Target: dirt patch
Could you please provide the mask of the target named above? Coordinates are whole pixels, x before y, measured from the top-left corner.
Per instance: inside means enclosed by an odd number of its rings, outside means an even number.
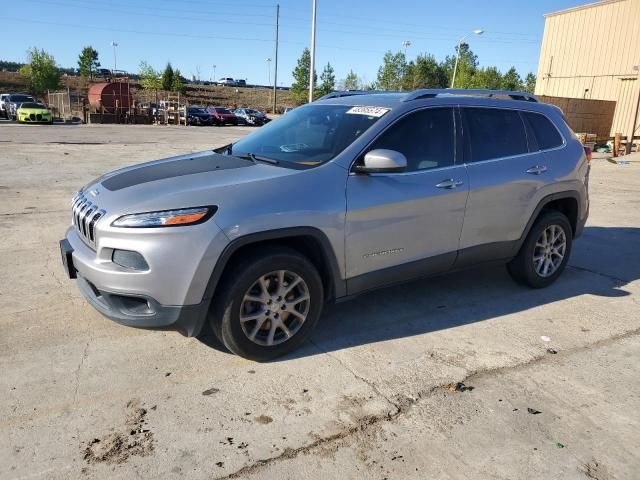
[[[583,466],[583,471],[587,478],[597,480],[609,480],[610,478],[607,468],[604,465],[594,460]]]
[[[147,411],[139,400],[131,400],[126,406],[126,418],[123,430],[119,432],[109,434],[101,438],[95,438],[89,442],[83,452],[83,458],[90,464],[102,463],[115,464],[121,464],[127,461],[129,457],[136,455],[145,456],[153,451],[154,443],[153,434],[149,429],[145,428]]]
[[[259,416],[255,418],[255,420],[257,423],[265,425],[271,423],[273,420],[270,416],[262,415]]]

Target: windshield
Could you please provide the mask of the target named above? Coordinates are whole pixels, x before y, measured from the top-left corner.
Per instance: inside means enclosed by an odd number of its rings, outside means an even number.
[[[35,109],[39,108],[42,109],[47,108],[42,104],[40,104],[31,102],[21,103],[21,108],[30,109]]]
[[[283,162],[295,163],[299,165],[315,166],[331,160],[352,143],[379,119],[388,109],[376,107],[358,107],[342,105],[310,105],[297,109],[275,121],[270,123],[233,144],[231,154],[236,155],[256,154]]]
[[[193,108],[189,108],[189,112],[192,113],[207,113],[205,109],[200,107],[191,107]]]
[[[10,101],[13,102],[32,102],[34,101],[33,97],[25,95],[11,95],[10,97]]]

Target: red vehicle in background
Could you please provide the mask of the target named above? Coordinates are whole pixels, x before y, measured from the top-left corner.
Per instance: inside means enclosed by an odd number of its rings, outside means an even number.
[[[229,124],[238,126],[239,122],[238,117],[228,109],[223,107],[208,107],[207,111],[212,118],[215,125],[220,125]]]

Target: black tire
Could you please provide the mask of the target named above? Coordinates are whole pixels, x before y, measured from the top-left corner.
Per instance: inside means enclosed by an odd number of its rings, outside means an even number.
[[[239,261],[230,265],[222,279],[209,316],[212,329],[218,338],[231,352],[248,359],[258,361],[266,361],[283,355],[297,348],[306,340],[318,321],[322,311],[324,298],[323,285],[318,271],[306,257],[295,250],[283,247],[269,247],[245,256]],[[261,277],[280,270],[286,270],[300,276],[308,288],[309,303],[307,316],[297,331],[289,338],[276,345],[269,346],[256,344],[244,333],[240,320],[240,315],[244,296]]]
[[[562,273],[569,259],[571,252],[573,236],[573,232],[568,219],[563,213],[556,211],[543,211],[532,227],[519,252],[515,258],[507,264],[507,269],[512,278],[519,283],[527,285],[533,288],[543,288],[548,286],[555,282]],[[543,276],[536,271],[533,258],[536,250],[536,243],[546,229],[555,225],[562,229],[566,243],[562,260],[553,273],[548,276]]]

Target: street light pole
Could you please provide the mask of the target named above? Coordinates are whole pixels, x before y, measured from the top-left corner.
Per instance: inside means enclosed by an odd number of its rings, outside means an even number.
[[[315,55],[316,33],[316,0],[312,0],[312,26],[310,62],[309,94],[309,102],[313,102],[314,88],[315,64]]]
[[[456,75],[460,56],[460,50],[462,42],[467,38],[470,34],[481,35],[485,32],[484,31],[480,29],[471,32],[461,38],[458,43],[457,50],[456,60],[454,65],[454,69],[450,88],[454,88]]]
[[[112,40],[111,45],[113,47],[114,57],[114,66],[113,73],[114,77],[116,75],[117,65],[116,48],[118,45],[119,44]]]
[[[216,76],[215,73],[216,69],[216,65],[214,63],[212,66],[213,74],[213,76],[211,80],[213,82],[217,81],[216,80]]]

